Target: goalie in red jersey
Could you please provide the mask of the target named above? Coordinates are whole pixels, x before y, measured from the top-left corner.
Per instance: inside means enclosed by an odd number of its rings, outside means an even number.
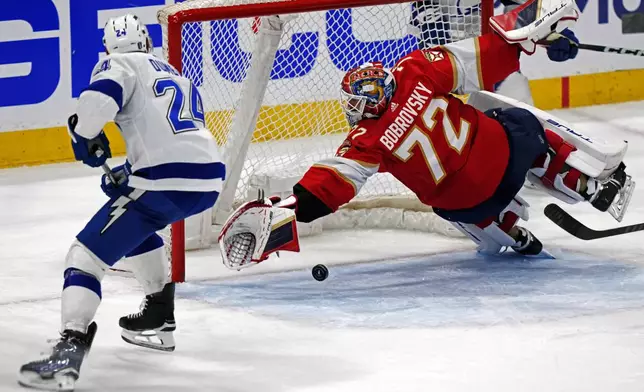
[[[270,253],[279,250],[297,250],[298,245],[294,222],[282,224],[294,219],[309,222],[333,212],[356,196],[369,177],[378,172],[388,172],[414,192],[422,203],[433,207],[436,214],[449,221],[478,244],[479,251],[493,253],[509,247],[522,254],[533,255],[541,253],[542,245],[528,230],[516,225],[519,218],[527,220],[527,203],[517,195],[526,178],[558,198],[570,203],[587,201],[602,212],[608,210],[621,220],[633,187],[622,160],[627,148],[625,142],[608,143],[590,140],[547,113],[514,100],[483,92],[519,69],[519,52],[534,53],[537,40],[549,40],[576,53],[576,42],[558,33],[577,19],[578,11],[573,0],[529,1],[510,13],[492,18],[490,23],[495,33],[425,50],[417,50],[399,60],[391,72],[375,61],[348,71],[341,82],[342,105],[352,129],[334,156],[314,164],[293,188],[293,195],[279,202],[262,200],[245,204],[230,217],[219,238],[225,265],[237,268],[265,259]],[[473,93],[466,105],[453,94]]]

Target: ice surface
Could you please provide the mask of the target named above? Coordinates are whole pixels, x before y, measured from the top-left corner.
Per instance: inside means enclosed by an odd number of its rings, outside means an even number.
[[[332,268],[328,279],[321,283],[314,280],[309,270],[257,276],[220,282],[215,285],[209,282],[188,283],[181,288],[183,297],[208,302],[220,307],[247,311],[254,315],[270,317],[331,328],[344,327],[379,328],[441,327],[460,326],[487,326],[502,323],[525,323],[609,312],[618,309],[639,309],[644,302],[644,268],[614,260],[594,260],[586,255],[577,255],[567,252],[555,255],[562,259],[550,259],[518,257],[511,251],[501,256],[487,257],[468,251],[402,259],[393,262],[369,263]]]
[[[642,232],[588,243],[574,239],[545,219],[540,211],[550,199],[529,191],[524,194],[532,206],[529,227],[558,259],[523,260],[515,257],[482,258],[467,241],[420,233],[387,231],[333,232],[303,240],[303,253],[286,255],[242,272],[225,270],[216,251],[191,252],[188,256],[188,283],[178,287],[176,349],[172,354],[153,352],[128,345],[120,340],[117,317],[137,309],[141,294],[135,279],[107,275],[103,287],[103,302],[96,317],[100,328],[91,354],[85,364],[79,386],[80,391],[334,391],[642,391],[644,383],[644,276]],[[0,391],[20,391],[15,380],[19,366],[46,348],[45,340],[57,336],[64,256],[72,238],[105,199],[98,187],[100,172],[74,163],[0,171],[0,331]],[[591,135],[621,137],[631,142],[626,162],[634,179],[644,178],[644,102],[561,111],[557,113]],[[598,228],[615,227],[613,219],[583,204],[568,209],[587,225]],[[638,187],[623,225],[644,221],[644,198]],[[322,262],[330,267],[330,277],[322,283],[312,279],[309,267]]]

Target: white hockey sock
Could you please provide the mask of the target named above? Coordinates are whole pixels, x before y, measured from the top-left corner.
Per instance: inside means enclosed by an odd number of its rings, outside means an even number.
[[[163,246],[138,255],[126,258],[124,261],[133,272],[137,280],[143,288],[146,296],[148,295],[162,291],[165,284],[169,282],[169,265],[165,250]]]
[[[86,332],[87,327],[94,317],[97,309],[101,302],[100,289],[100,282],[90,275],[85,275],[84,278],[88,281],[94,280],[98,288],[98,293],[95,291],[82,286],[73,284],[63,288],[61,310],[62,308],[61,323],[61,331],[69,329],[84,332]],[[82,275],[83,271],[75,270],[71,273]],[[65,279],[66,285],[69,279]]]
[[[86,332],[87,327],[94,317],[101,300],[101,282],[107,266],[82,244],[75,240],[66,256],[66,268],[64,276],[64,285],[62,294],[61,315],[61,331],[69,329]]]

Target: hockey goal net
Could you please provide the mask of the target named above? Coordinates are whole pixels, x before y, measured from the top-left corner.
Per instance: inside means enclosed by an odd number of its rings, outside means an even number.
[[[430,0],[414,2],[387,0],[190,0],[161,9],[158,16],[164,31],[164,56],[198,87],[203,99],[207,125],[221,146],[222,155],[227,167],[227,179],[217,204],[196,238],[188,238],[188,245],[193,248],[206,246],[230,211],[242,202],[257,197],[258,188],[269,194],[286,194],[309,166],[317,160],[333,155],[349,128],[338,101],[340,80],[347,70],[368,61],[381,61],[389,67],[412,50],[439,45],[479,35],[486,31],[488,18],[493,14],[493,0]],[[420,205],[408,189],[387,174],[377,174],[369,180],[353,203],[310,230],[319,230],[322,224],[334,227],[387,227],[440,231],[428,208]],[[183,221],[172,226],[172,275],[174,281],[183,281],[186,246]]]

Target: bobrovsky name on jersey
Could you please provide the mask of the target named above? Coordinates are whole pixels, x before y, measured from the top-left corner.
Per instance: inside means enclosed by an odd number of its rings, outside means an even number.
[[[30,25],[32,33],[27,36],[0,37],[0,92],[0,107],[43,103],[54,94],[62,78],[61,60],[63,56],[69,56],[71,82],[68,88],[71,97],[77,97],[88,82],[92,69],[102,51],[102,29],[99,25],[99,13],[115,14],[127,12],[131,9],[166,6],[167,0],[108,0],[98,1],[76,0],[30,0],[27,8],[23,2],[12,1],[2,5],[0,24],[5,24],[5,29],[13,23]],[[332,10],[326,12],[325,32],[315,31],[294,33],[291,38],[291,45],[277,53],[277,60],[271,74],[271,79],[288,79],[304,76],[314,69],[322,39],[327,46],[333,64],[340,70],[345,71],[363,62],[372,60],[370,53],[380,52],[380,60],[391,66],[396,59],[386,53],[401,53],[401,49],[408,51],[415,47],[415,40],[412,36],[382,41],[362,41],[356,37],[350,10]],[[238,82],[244,78],[246,68],[237,66],[251,55],[239,46],[239,25],[234,21],[214,22],[212,27],[218,34],[211,34],[212,41],[209,53],[216,68],[224,79],[233,82]],[[629,10],[624,5],[633,2],[628,0],[598,0],[597,24],[607,24],[611,7],[618,17],[631,11],[644,12],[644,1],[640,1],[638,8]],[[198,45],[186,49],[187,55],[192,56],[194,66],[186,71],[199,85],[204,53]],[[151,23],[148,27],[156,47],[162,45],[161,27]],[[583,11],[591,0],[577,0],[579,7]],[[68,23],[61,23],[61,17],[65,20],[67,13],[69,17]],[[69,44],[61,39],[69,35]],[[69,32],[64,31],[61,25],[69,27]]]

